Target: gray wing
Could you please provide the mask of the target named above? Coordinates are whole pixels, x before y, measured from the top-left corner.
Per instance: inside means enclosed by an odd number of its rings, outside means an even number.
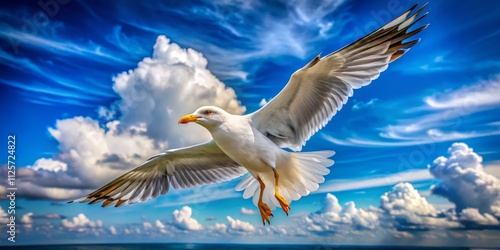
[[[304,67],[294,73],[283,90],[261,109],[249,115],[255,127],[279,146],[299,150],[312,135],[327,124],[336,113],[347,101],[348,97],[352,96],[353,90],[369,84],[378,77],[381,72],[387,69],[387,65],[404,54],[421,39],[417,39],[407,42],[402,42],[429,26],[425,25],[412,31],[408,31],[410,27],[424,17],[427,13],[418,17],[424,6],[410,16],[416,5],[400,16],[372,33],[341,49],[322,58],[318,55]]]
[[[193,187],[205,184],[227,181],[241,176],[248,171],[235,162],[224,153],[213,141],[185,148],[170,150],[152,157],[143,164],[119,177],[93,192],[81,198],[70,202],[88,202],[92,204],[103,202],[102,206],[105,207],[115,204],[115,207],[155,198],[161,194],[167,194],[171,185],[176,189]]]

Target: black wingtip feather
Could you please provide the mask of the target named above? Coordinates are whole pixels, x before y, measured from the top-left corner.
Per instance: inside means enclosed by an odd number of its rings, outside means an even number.
[[[418,2],[416,3],[410,8],[405,12],[404,13],[410,12],[410,13],[420,4]]]

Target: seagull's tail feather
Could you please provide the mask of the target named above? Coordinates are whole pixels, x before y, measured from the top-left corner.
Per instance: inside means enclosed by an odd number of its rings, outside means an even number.
[[[330,171],[328,168],[334,164],[334,160],[328,159],[336,153],[333,151],[317,151],[315,152],[297,152],[289,153],[289,158],[277,162],[276,169],[279,175],[279,192],[284,199],[289,203],[294,200],[298,200],[303,196],[307,196],[309,193],[317,190],[320,183],[324,182],[324,175],[327,175]],[[275,197],[275,180],[273,170],[264,174],[260,173],[258,174],[266,186],[263,195],[263,202],[267,203],[271,209],[275,209],[276,207],[280,207],[279,203]],[[260,187],[259,182],[251,175],[249,175],[237,185],[236,190],[240,191],[244,190],[243,198],[247,199],[253,197],[254,204],[257,205],[260,192]]]

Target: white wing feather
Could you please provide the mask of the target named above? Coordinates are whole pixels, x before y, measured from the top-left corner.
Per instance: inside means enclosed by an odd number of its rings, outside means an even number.
[[[379,29],[351,44],[322,58],[318,56],[302,68],[294,73],[285,87],[278,95],[258,111],[248,115],[256,128],[279,146],[299,150],[313,134],[326,125],[336,113],[347,101],[348,97],[352,96],[353,90],[369,84],[378,77],[381,72],[387,69],[389,63],[400,57],[419,41],[419,39],[404,43],[403,40],[411,37],[427,27],[426,25],[412,31],[407,30],[427,14],[417,17],[425,5],[411,16],[409,15],[417,5]]]
[[[185,148],[170,150],[152,157],[143,164],[119,177],[93,192],[83,197],[71,202],[88,202],[92,204],[103,202],[103,207],[109,206],[115,204],[116,207],[150,199],[168,193],[170,186],[176,189],[193,187],[205,184],[227,181],[241,176],[248,171],[235,162],[224,153],[212,140],[208,142]]]

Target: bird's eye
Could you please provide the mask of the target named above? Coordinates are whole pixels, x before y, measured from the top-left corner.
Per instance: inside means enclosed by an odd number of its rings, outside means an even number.
[[[205,110],[204,113],[205,115],[209,115],[213,113],[212,112],[211,110]]]

